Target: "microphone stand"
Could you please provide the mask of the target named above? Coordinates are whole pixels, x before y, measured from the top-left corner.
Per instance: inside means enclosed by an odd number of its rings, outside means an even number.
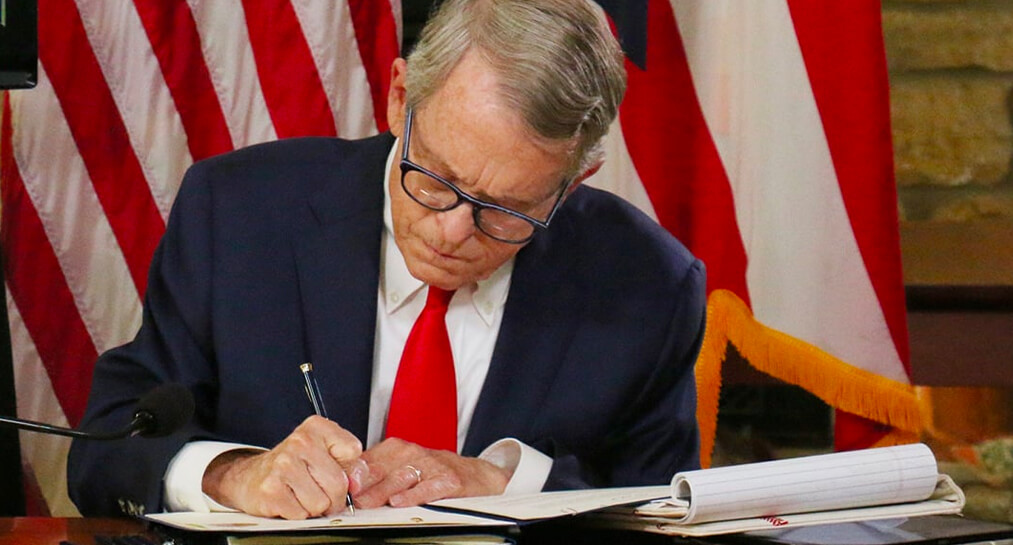
[[[180,429],[190,421],[195,409],[193,396],[185,387],[176,383],[165,383],[145,394],[137,403],[132,422],[124,429],[111,432],[93,432],[66,428],[13,417],[0,416],[0,427],[9,426],[31,431],[85,439],[102,440],[109,440],[125,438],[129,436],[160,437],[168,435]]]
[[[98,440],[111,440],[123,438],[141,433],[153,423],[153,416],[146,411],[139,411],[128,428],[111,432],[91,432],[60,427],[33,421],[8,417],[0,415],[0,427],[4,425],[35,432],[78,438]]]

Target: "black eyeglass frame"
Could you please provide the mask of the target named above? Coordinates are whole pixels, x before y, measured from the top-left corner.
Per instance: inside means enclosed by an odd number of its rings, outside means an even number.
[[[511,244],[523,244],[531,240],[539,229],[547,229],[564,199],[563,198],[573,179],[566,180],[560,189],[555,202],[547,218],[543,221],[503,206],[487,202],[470,195],[439,175],[412,161],[408,158],[408,153],[414,114],[413,109],[407,108],[404,130],[404,139],[400,164],[402,190],[415,202],[428,209],[439,212],[450,211],[465,202],[472,205],[472,212],[474,224],[481,232],[498,241]],[[456,201],[445,207],[435,207],[423,202],[409,191],[405,183],[405,176],[410,171],[416,171],[429,177],[449,188],[457,197]],[[505,239],[486,231],[479,220],[479,215],[483,209],[490,209],[516,217],[529,223],[535,228],[529,236],[518,240]]]

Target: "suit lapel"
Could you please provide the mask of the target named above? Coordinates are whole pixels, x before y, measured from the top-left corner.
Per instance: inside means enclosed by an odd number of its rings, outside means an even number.
[[[573,317],[579,315],[583,305],[579,284],[570,280],[579,265],[571,253],[565,251],[567,245],[557,242],[568,237],[570,225],[560,222],[536,238],[517,255],[504,315],[486,380],[476,407],[462,454],[475,456],[488,444],[505,437],[536,439],[530,433],[573,337],[576,321]]]
[[[388,138],[372,138],[357,154],[346,161],[342,170],[334,174],[335,181],[315,196],[309,204],[314,220],[296,243],[296,262],[303,312],[306,355],[313,364],[329,416],[366,443],[373,360],[383,203],[382,185],[385,161],[392,139]]]

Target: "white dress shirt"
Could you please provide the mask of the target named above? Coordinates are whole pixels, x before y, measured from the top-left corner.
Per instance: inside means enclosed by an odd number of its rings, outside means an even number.
[[[409,273],[403,257],[394,240],[393,233],[388,180],[392,166],[400,148],[399,139],[388,156],[383,184],[385,197],[384,222],[381,244],[380,278],[377,301],[377,321],[366,448],[371,447],[383,439],[392,391],[402,351],[409,333],[424,305],[428,287]],[[446,320],[455,365],[458,401],[458,452],[462,448],[489,366],[502,319],[513,267],[512,259],[483,281],[457,289],[448,308]],[[166,507],[171,511],[207,511],[228,510],[202,493],[202,478],[207,467],[214,458],[227,451],[246,448],[263,449],[240,444],[209,441],[195,441],[185,445],[170,462],[164,478]],[[487,447],[479,457],[500,467],[514,470],[504,495],[540,491],[552,466],[551,458],[515,439],[505,438]]]

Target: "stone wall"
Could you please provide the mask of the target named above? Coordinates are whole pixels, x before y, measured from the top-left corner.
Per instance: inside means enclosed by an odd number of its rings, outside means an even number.
[[[1002,308],[985,311],[964,300],[959,309],[926,309],[909,313],[911,364],[916,382],[935,386],[922,389],[921,397],[930,402],[934,426],[924,436],[941,461],[941,469],[957,479],[967,495],[966,516],[1013,522],[1013,469],[996,475],[975,453],[986,447],[1002,449],[1008,459],[1013,411],[1009,353],[997,356],[987,351],[1010,337],[1010,329],[1004,325],[991,334],[985,328],[970,326],[986,319],[1010,324],[1009,290],[1013,283],[1013,93],[1013,0],[884,0],[882,14],[891,84],[891,104],[905,277],[908,286],[985,286],[1004,295]],[[936,355],[931,348],[937,340],[948,346],[965,346],[958,354]],[[931,375],[946,376],[942,382],[918,379]],[[995,368],[994,375],[982,370]]]
[[[1011,111],[1013,83],[1013,0],[884,0],[883,23],[890,77],[896,169],[901,215],[903,220],[962,221],[990,218],[1013,218],[1013,177],[1010,172],[1013,138]]]

